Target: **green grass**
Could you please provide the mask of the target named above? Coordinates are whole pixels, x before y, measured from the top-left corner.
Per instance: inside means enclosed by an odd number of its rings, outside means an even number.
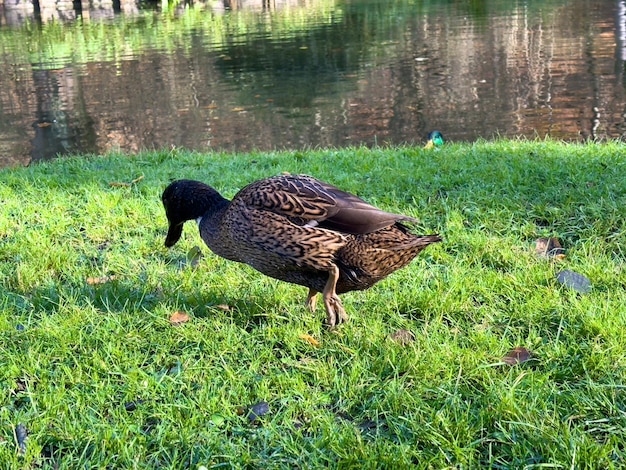
[[[434,152],[411,148],[232,154],[202,154],[180,151],[73,158],[0,172],[0,468],[389,468],[623,468],[626,464],[626,277],[624,271],[626,236],[626,146],[616,143],[569,145],[556,142],[499,141],[447,146]],[[202,179],[230,197],[246,183],[285,171],[315,175],[384,208],[419,217],[423,233],[441,232],[445,242],[428,248],[412,264],[367,291],[342,295],[351,321],[333,333],[322,328],[323,310],[311,315],[304,307],[305,289],[269,279],[244,266],[217,258],[204,247],[194,224],[188,223],[180,243],[168,251],[162,246],[167,226],[159,195],[172,178]],[[556,235],[568,253],[564,261],[541,260],[534,254],[534,240]],[[594,289],[584,296],[559,285],[554,276],[564,268],[589,277]],[[532,350],[534,360],[512,367],[501,365],[500,358],[517,345]],[[252,423],[243,409],[260,402],[268,402],[270,411]],[[19,422],[29,429],[25,455],[19,455],[14,433]],[[412,331],[416,341],[403,346],[389,337],[400,328]],[[187,263],[187,252],[197,244],[205,254],[197,268]],[[177,310],[188,312],[192,320],[176,328],[168,317]],[[142,175],[144,179],[128,187],[111,187],[110,182],[128,182]],[[117,276],[108,282],[89,285],[88,277]],[[306,333],[321,342],[318,348],[301,338]]]

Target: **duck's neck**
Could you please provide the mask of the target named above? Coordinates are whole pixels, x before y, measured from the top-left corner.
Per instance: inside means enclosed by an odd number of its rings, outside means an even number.
[[[199,229],[201,237],[210,249],[219,255],[231,259],[230,254],[221,252],[221,245],[220,240],[224,237],[221,232],[224,228],[222,222],[225,213],[228,208],[230,201],[224,199],[221,201],[216,201],[211,205],[210,209],[201,216],[196,219]]]
[[[213,228],[214,227],[219,227],[220,222],[230,202],[218,194],[217,197],[212,198],[211,202],[207,204],[208,210],[204,212],[201,216],[197,217],[196,221],[199,227],[203,225]]]
[[[192,180],[181,180],[171,184],[165,191],[163,195],[163,201],[169,221],[177,223],[199,219],[209,215],[228,205],[229,201],[220,195],[216,190],[201,182]]]

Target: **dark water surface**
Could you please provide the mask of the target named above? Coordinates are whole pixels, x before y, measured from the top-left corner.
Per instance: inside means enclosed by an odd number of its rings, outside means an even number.
[[[626,100],[624,70],[626,26],[625,1],[593,0],[512,1],[326,0],[242,0],[151,5],[130,0],[106,0],[81,3],[39,0],[39,11],[23,0],[0,0],[0,166],[21,165],[67,153],[121,151],[134,152],[147,148],[225,149],[239,151],[358,145],[421,143],[429,130],[440,129],[449,140],[466,141],[497,136],[551,137],[569,140],[624,137],[626,130]]]

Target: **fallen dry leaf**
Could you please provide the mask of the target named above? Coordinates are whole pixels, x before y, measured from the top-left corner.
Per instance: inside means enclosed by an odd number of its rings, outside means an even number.
[[[23,456],[26,452],[27,446],[26,442],[28,435],[28,431],[25,425],[19,423],[15,429],[15,435],[18,447],[18,454]]]
[[[376,421],[368,419],[362,422],[357,425],[358,429],[363,432],[370,431],[378,428],[378,424]]]
[[[226,418],[223,416],[217,413],[211,415],[210,420],[211,424],[212,424],[217,427],[222,427],[226,422]]]
[[[202,252],[199,246],[194,246],[188,251],[187,256],[187,260],[189,264],[193,267],[197,267],[202,257]]]
[[[186,313],[182,311],[176,311],[171,315],[169,319],[170,323],[174,326],[178,326],[189,321],[190,321],[190,316]]]
[[[557,277],[557,281],[563,285],[583,294],[589,293],[591,291],[592,287],[590,280],[581,274],[570,270],[565,270],[558,273]]]
[[[107,275],[109,276],[93,277],[88,277],[85,282],[89,285],[99,285],[107,283],[115,280],[119,278],[118,277],[117,275]]]
[[[125,411],[130,412],[132,412],[136,410],[138,406],[144,403],[144,400],[140,399],[132,401],[128,402],[127,401],[124,405]]]
[[[23,392],[27,390],[27,383],[25,379],[17,379],[16,382],[16,386],[14,392]]]
[[[405,345],[415,341],[415,336],[410,330],[400,329],[391,334],[390,337],[393,340],[402,345]]]
[[[558,239],[554,237],[550,238],[540,238],[536,240],[536,254],[541,257],[548,258],[555,258],[560,260],[565,258],[565,251],[562,247]]]
[[[251,423],[257,422],[259,418],[269,413],[270,411],[269,404],[263,401],[253,405],[248,408],[248,418]]]
[[[309,343],[314,346],[320,346],[320,342],[310,335],[305,333],[299,335],[299,338]]]
[[[232,307],[226,304],[216,304],[218,305],[214,305],[213,307],[219,310],[221,310],[227,312],[231,310],[232,308]]]
[[[171,376],[175,376],[180,375],[183,370],[183,367],[181,362],[180,361],[176,361],[176,363],[170,364],[166,372],[166,375]]]
[[[511,350],[501,359],[504,363],[512,366],[518,364],[526,362],[532,357],[532,353],[527,349],[523,347],[516,347]]]

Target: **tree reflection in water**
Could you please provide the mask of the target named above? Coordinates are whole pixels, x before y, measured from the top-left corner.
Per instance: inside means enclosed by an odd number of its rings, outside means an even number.
[[[624,2],[601,0],[591,4],[583,0],[513,3],[500,0],[469,2],[473,9],[444,2],[370,0],[366,2],[337,2],[333,0],[225,0],[221,3],[186,2],[164,6],[126,0],[54,3],[5,0],[0,31],[0,96],[0,166],[22,164],[67,153],[178,147],[237,150],[388,144],[421,143],[429,130],[439,128],[449,140],[470,140],[497,135],[572,139],[621,138],[624,133]]]

